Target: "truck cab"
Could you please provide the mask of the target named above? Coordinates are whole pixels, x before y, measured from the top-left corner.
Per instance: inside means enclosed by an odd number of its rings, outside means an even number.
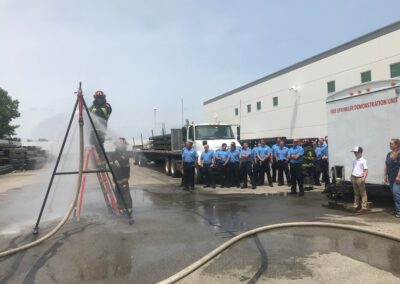
[[[235,132],[233,129],[233,125],[217,123],[209,123],[207,124],[194,124],[186,125],[183,129],[184,133],[185,131],[184,138],[194,141],[193,142],[193,147],[197,152],[200,155],[203,150],[203,142],[207,141],[210,149],[215,151],[221,148],[222,143],[226,143],[229,146],[231,142],[235,142],[237,147],[242,147],[237,139],[239,134],[237,129],[236,133],[237,135],[235,138]]]
[[[200,160],[201,153],[204,149],[202,144],[206,140],[212,150],[217,150],[221,147],[222,143],[226,143],[228,146],[232,142],[236,143],[237,147],[241,147],[239,141],[240,129],[238,126],[235,131],[234,125],[218,123],[190,124],[187,122],[183,128],[170,129],[172,133],[149,137],[149,143],[133,149],[133,157],[134,163],[140,166],[144,166],[151,162],[164,165],[165,174],[176,177],[180,175],[179,168],[182,157],[182,149],[184,146],[184,141],[191,140],[193,141],[193,148],[197,151]],[[196,169],[197,181],[201,180]]]

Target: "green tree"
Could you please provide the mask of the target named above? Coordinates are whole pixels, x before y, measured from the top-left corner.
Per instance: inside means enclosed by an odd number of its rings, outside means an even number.
[[[10,135],[15,135],[15,129],[20,126],[16,125],[10,125],[11,120],[15,118],[20,117],[20,113],[18,111],[19,102],[18,100],[14,100],[9,96],[7,91],[6,91],[0,87],[0,138]]]

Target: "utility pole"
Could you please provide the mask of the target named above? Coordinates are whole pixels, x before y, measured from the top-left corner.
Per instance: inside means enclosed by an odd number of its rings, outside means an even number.
[[[153,109],[154,113],[154,134],[155,136],[157,132],[156,131],[156,118],[157,110],[159,109],[155,108]]]
[[[182,127],[184,124],[184,111],[183,98],[181,98],[181,115]]]

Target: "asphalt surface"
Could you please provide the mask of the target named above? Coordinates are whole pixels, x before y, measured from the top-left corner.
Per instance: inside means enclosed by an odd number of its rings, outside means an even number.
[[[400,228],[400,223],[385,212],[369,214],[355,218],[352,213],[325,208],[321,205],[327,202],[326,197],[318,192],[306,193],[305,197],[255,195],[250,189],[248,194],[215,194],[198,190],[191,193],[182,191],[179,187],[179,180],[168,177],[154,169],[134,167],[131,192],[134,202],[135,225],[129,226],[126,218],[117,218],[107,212],[95,179],[89,179],[84,202],[82,217],[79,222],[72,218],[56,236],[37,247],[0,260],[0,283],[155,283],[181,270],[230,238],[255,227],[284,222],[307,221],[326,221],[365,226],[373,222],[387,224],[387,228]],[[394,242],[362,234],[329,229],[324,230],[303,228],[281,230],[262,234],[242,241],[182,281],[186,283],[292,283],[400,283],[400,245]],[[31,231],[37,216],[47,183],[48,172],[40,172],[30,182],[11,189],[0,195],[0,251],[32,240]],[[51,194],[40,227],[40,235],[46,233],[67,208],[72,196],[74,180],[65,178],[56,182],[55,195]]]

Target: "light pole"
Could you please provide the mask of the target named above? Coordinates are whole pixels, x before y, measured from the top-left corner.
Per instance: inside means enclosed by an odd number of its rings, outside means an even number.
[[[156,136],[156,116],[158,108],[155,108],[153,109],[154,113],[154,136]]]

